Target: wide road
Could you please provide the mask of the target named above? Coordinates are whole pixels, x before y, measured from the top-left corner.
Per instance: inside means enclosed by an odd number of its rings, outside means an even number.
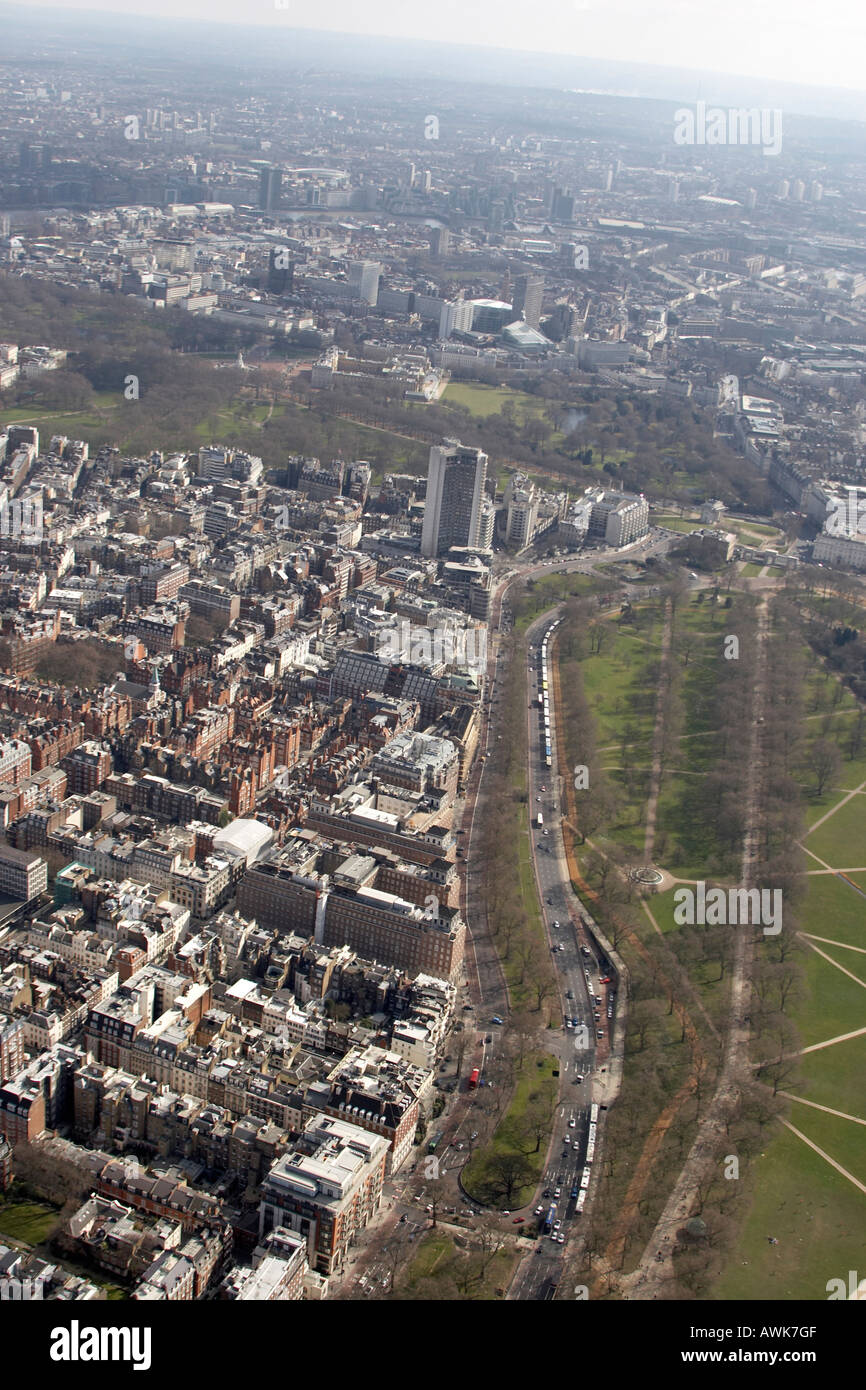
[[[579,1025],[551,1031],[545,1043],[560,1059],[560,1093],[544,1174],[535,1203],[548,1208],[555,1200],[563,1243],[542,1236],[520,1267],[509,1294],[512,1299],[545,1299],[560,1281],[567,1236],[578,1224],[572,1192],[580,1183],[586,1147],[592,1073],[606,1056],[606,1039],[596,1038],[597,1027],[607,1033],[605,972],[580,924],[586,915],[571,889],[559,823],[562,777],[572,773],[556,766],[555,711],[551,704],[552,768],[545,767],[542,718],[536,702],[540,691],[539,647],[541,636],[559,614],[559,604],[535,620],[526,633],[532,650],[526,671],[528,738],[528,791],[533,824],[530,838],[542,915],[558,978],[562,1014]],[[497,717],[504,657],[501,636],[508,587],[515,581],[547,572],[588,573],[618,558],[642,560],[665,552],[681,535],[658,530],[625,551],[596,550],[578,557],[511,564],[500,577],[491,604],[489,648],[478,755],[471,770],[458,835],[462,910],[469,927],[464,986],[459,996],[457,1017],[468,1033],[462,1076],[477,1065],[482,1068],[500,1045],[501,1030],[489,1020],[495,1015],[508,1021],[508,999],[501,963],[487,928],[482,869],[476,839],[486,793],[485,771],[500,739]],[[437,1151],[438,1178],[432,1182],[425,1169],[424,1151],[387,1182],[384,1206],[350,1257],[343,1279],[335,1282],[335,1293],[387,1297],[395,1265],[407,1261],[432,1217],[427,1208],[435,1197],[437,1223],[471,1228],[481,1209],[464,1197],[458,1179],[483,1126],[473,1108],[477,1094],[460,1089],[449,1097],[445,1114],[430,1122],[428,1134],[443,1134]],[[513,1215],[502,1216],[502,1226],[516,1236],[537,1228],[533,1205],[521,1211],[525,1223],[518,1229]],[[540,809],[545,823],[540,830],[534,824]],[[601,996],[600,1019],[595,1018],[597,996]]]

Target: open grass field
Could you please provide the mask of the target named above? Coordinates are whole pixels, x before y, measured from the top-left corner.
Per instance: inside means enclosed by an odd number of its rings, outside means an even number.
[[[832,867],[845,868],[855,868],[866,867],[866,787],[863,792],[856,794],[806,836],[805,846]],[[840,793],[835,797],[838,803]]]
[[[451,381],[442,396],[443,404],[464,406],[475,416],[481,418],[500,413],[505,402],[510,400],[515,406],[515,417],[522,422],[531,417],[542,413],[546,403],[543,399],[529,394],[482,384]]]
[[[450,1272],[455,1272],[458,1278],[461,1267],[468,1268],[472,1263],[472,1253],[459,1249],[450,1233],[440,1228],[429,1230],[422,1238],[405,1276],[404,1290],[410,1298],[414,1294],[426,1298],[436,1299],[435,1284],[429,1283],[438,1277],[447,1278]],[[460,1297],[476,1301],[485,1301],[504,1297],[515,1261],[515,1254],[511,1248],[503,1248],[494,1256],[482,1278],[460,1286]],[[449,1297],[446,1290],[441,1297]]]
[[[524,1137],[528,1110],[532,1106],[554,1108],[558,1091],[554,1070],[559,1065],[552,1053],[532,1052],[525,1057],[510,1105],[488,1144],[478,1149],[463,1171],[462,1183],[465,1190],[477,1200],[482,1201],[489,1167],[497,1155],[523,1153],[532,1169],[532,1178],[507,1200],[503,1200],[498,1204],[516,1212],[530,1201],[543,1171],[546,1157],[546,1142],[542,1139],[536,1152],[526,1152],[531,1146]]]
[[[866,985],[850,978],[814,950],[808,948],[803,959],[808,997],[799,1011],[798,1022],[804,1048],[866,1027]],[[866,957],[839,947],[833,948],[822,942],[815,942],[824,955],[838,961],[854,975],[865,976]],[[837,1059],[836,1047],[825,1050],[833,1061]],[[809,1097],[824,1103],[821,1096]]]
[[[522,635],[538,615],[554,604],[572,596],[584,597],[591,594],[599,588],[599,581],[589,575],[577,573],[566,573],[553,568],[551,572],[530,581],[515,616],[515,629]]]
[[[809,875],[806,904],[800,915],[802,930],[812,935],[866,949],[866,899],[836,875],[826,874]],[[851,877],[866,893],[866,880],[863,875]]]
[[[754,1172],[749,1175],[753,1193],[750,1212],[727,1268],[710,1293],[713,1298],[728,1300],[826,1300],[829,1279],[846,1278],[849,1269],[863,1269],[863,1195],[790,1131],[785,1129],[770,1136],[765,1151],[755,1161]],[[820,1146],[824,1130],[808,1129],[803,1117],[807,1107],[792,1105],[791,1123]],[[768,1237],[774,1236],[779,1244],[771,1246]]]
[[[863,1078],[866,1073],[866,1033],[804,1055],[799,1069],[805,1085],[798,1093],[812,1101],[866,1120],[863,1090]],[[864,1006],[859,1027],[866,1027],[866,1006]],[[823,1041],[834,1035],[833,1029],[828,1027]],[[866,998],[866,991],[852,984],[852,988],[858,988],[860,995]],[[866,1194],[860,1194],[861,1201],[866,1202]],[[861,1231],[865,1219],[861,1214]],[[857,1125],[858,1133],[864,1128]],[[833,1158],[832,1150],[825,1145]]]
[[[653,517],[654,523],[671,530],[686,533],[699,529],[702,524],[699,520],[683,518],[673,514],[666,515],[658,514]]]
[[[34,1201],[10,1202],[0,1206],[0,1238],[5,1237],[34,1246],[41,1245],[58,1221],[58,1210],[46,1203]]]
[[[132,422],[128,413],[128,405],[121,392],[95,392],[95,405],[87,409],[67,412],[34,410],[32,406],[0,411],[3,421],[7,423],[20,423],[37,426],[41,440],[48,441],[52,435],[59,434],[74,438],[111,438],[122,450],[131,436]],[[265,420],[270,408],[268,403],[255,403],[250,399],[237,399],[212,415],[179,433],[177,444],[178,449],[196,449],[202,444],[222,437],[236,430],[254,428]],[[277,415],[285,408],[277,405],[273,415]]]

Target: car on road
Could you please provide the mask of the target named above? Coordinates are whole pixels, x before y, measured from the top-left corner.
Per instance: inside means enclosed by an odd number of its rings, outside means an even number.
[[[558,1199],[561,1195],[561,1189],[558,1185],[554,1190],[553,1196]]]
[[[560,1219],[556,1219],[553,1224],[553,1229],[557,1231],[560,1229],[562,1223]]]
[[[549,1198],[551,1195],[551,1189],[547,1186],[543,1191],[542,1197]]]
[[[475,1141],[478,1137],[478,1131],[473,1131],[470,1136],[470,1141]]]
[[[571,1117],[568,1122],[570,1128],[574,1129],[576,1125],[576,1121],[574,1117]]]
[[[503,1024],[503,1020],[500,1016],[496,1015],[491,1018],[491,1023],[495,1025],[502,1026]]]
[[[489,1034],[487,1034],[485,1039],[485,1043],[490,1044],[493,1040],[493,1036]]]
[[[566,1146],[570,1146],[571,1142],[570,1136],[566,1135],[563,1140],[563,1144]]]
[[[598,1027],[597,1032],[597,1036],[599,1039],[603,1039],[605,1035],[604,1034],[604,1030]]]
[[[513,1224],[525,1224],[525,1218],[521,1217],[514,1217],[513,1220]]]
[[[566,993],[566,998],[573,1001],[574,997],[573,991],[569,989]]]
[[[583,955],[587,956],[591,955],[588,947],[584,945],[581,946],[581,951]]]
[[[577,1184],[574,1184],[571,1189],[570,1195],[572,1199],[576,1199],[579,1194],[579,1188]]]
[[[558,919],[553,920],[553,929],[557,931],[560,927],[560,923]]]
[[[559,1233],[556,1237],[558,1244],[565,1244],[565,1237],[563,1233]]]
[[[584,1075],[579,1074],[574,1077],[575,1084],[580,1084],[585,1080]]]
[[[571,1018],[565,1018],[565,1025],[566,1029],[571,1029],[573,1026]]]

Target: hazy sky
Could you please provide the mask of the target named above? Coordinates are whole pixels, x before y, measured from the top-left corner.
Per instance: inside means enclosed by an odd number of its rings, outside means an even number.
[[[68,10],[82,9],[194,18],[239,25],[272,25],[456,42],[719,71],[828,86],[863,89],[866,52],[866,2],[862,0],[331,0],[317,8],[305,0],[88,0],[30,0],[29,11],[43,4]]]

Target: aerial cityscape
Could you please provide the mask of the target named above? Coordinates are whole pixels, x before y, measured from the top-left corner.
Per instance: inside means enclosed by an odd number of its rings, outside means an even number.
[[[55,1317],[53,1360],[99,1360],[100,1305],[133,1341],[144,1303],[685,1302],[684,1324],[751,1322],[739,1360],[783,1358],[754,1304],[813,1304],[866,1297],[866,155],[864,94],[827,78],[663,69],[611,49],[604,58],[499,48],[393,29],[323,32],[276,0],[272,17],[1,7],[0,115],[0,1300],[89,1305]]]

